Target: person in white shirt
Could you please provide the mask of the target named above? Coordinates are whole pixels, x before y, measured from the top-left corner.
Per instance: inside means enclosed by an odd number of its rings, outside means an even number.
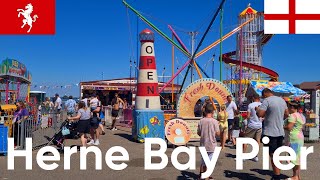
[[[255,94],[253,97],[253,102],[248,105],[247,116],[248,122],[246,127],[245,128],[245,134],[244,136],[248,138],[252,138],[256,140],[260,146],[260,141],[262,134],[262,120],[257,116],[256,111],[255,109],[261,105],[260,98],[258,94]],[[244,151],[242,152],[246,152],[247,148],[247,145],[244,145]],[[256,158],[252,159],[256,162],[258,162],[258,157],[254,157]]]
[[[56,98],[55,102],[55,106],[54,107],[56,111],[58,119],[57,117],[57,120],[60,120],[60,116],[62,105],[62,101],[60,97],[59,98],[59,94],[55,94],[55,98]]]
[[[83,101],[85,103],[85,107],[88,107],[88,96],[86,94],[82,97],[84,98],[80,101]]]
[[[58,113],[60,113],[62,106],[62,101],[60,97],[59,98],[59,94],[55,94],[56,100],[55,102],[55,106],[54,106]]]
[[[232,133],[233,126],[232,128],[232,126],[234,122],[234,112],[237,111],[237,106],[235,102],[233,100],[231,95],[228,95],[227,97],[227,101],[228,101],[226,105],[226,110],[228,114],[228,126],[229,132],[228,134],[229,144],[232,143],[232,137],[231,139]]]

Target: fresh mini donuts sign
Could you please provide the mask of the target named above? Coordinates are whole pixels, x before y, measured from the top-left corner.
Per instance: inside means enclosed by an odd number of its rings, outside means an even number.
[[[227,96],[231,94],[230,90],[222,83],[220,81],[213,79],[199,79],[191,84],[184,90],[179,99],[178,105],[177,108],[178,117],[186,118],[190,118],[195,117],[194,112],[194,108],[198,100],[206,96],[210,97],[217,101],[219,105],[225,104],[227,100]]]
[[[166,138],[167,138],[169,142],[175,145],[184,145],[188,143],[190,139],[192,133],[190,128],[188,124],[184,120],[180,119],[174,119],[170,121],[169,121],[166,126],[165,131]]]

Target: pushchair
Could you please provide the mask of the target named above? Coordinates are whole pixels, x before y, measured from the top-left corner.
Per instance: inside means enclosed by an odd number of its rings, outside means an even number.
[[[76,125],[75,123],[70,122],[67,120],[65,120],[61,125],[59,131],[56,132],[46,145],[47,146],[51,145],[52,144],[56,146],[60,152],[63,152],[64,148],[64,143],[65,139],[70,136],[76,134],[77,134]]]

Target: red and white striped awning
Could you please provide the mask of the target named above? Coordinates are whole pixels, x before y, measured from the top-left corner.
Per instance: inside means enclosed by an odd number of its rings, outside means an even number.
[[[310,94],[305,94],[301,96],[301,97],[305,99],[309,99],[310,98]]]

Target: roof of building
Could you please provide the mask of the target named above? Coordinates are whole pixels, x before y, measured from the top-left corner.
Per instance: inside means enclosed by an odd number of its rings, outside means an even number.
[[[127,86],[125,85],[129,86],[131,82],[132,85],[136,84],[136,79],[134,78],[116,78],[118,79],[114,79],[102,80],[94,81],[80,82],[80,85],[101,85],[118,86]],[[159,82],[159,84],[160,86],[164,84],[163,82]],[[175,84],[175,86],[179,87],[182,85]]]
[[[319,90],[320,88],[320,81],[316,81],[312,82],[304,82],[300,84],[300,89],[305,90]]]
[[[250,3],[247,8],[239,14],[241,15],[239,16],[243,16],[247,14],[255,14],[258,12],[250,6]]]

